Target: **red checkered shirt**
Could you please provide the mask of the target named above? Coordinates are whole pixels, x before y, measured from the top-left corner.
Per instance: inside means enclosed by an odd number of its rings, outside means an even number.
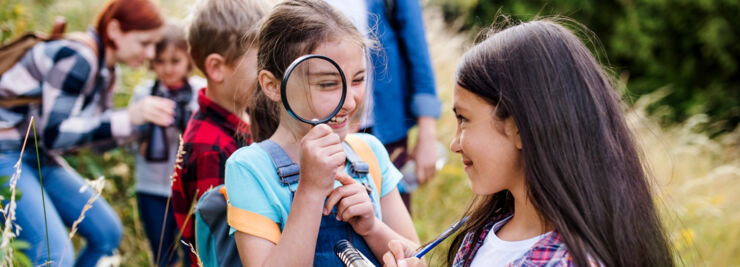
[[[182,239],[191,244],[195,245],[194,215],[189,216],[192,204],[200,198],[202,194],[210,188],[224,183],[225,163],[229,156],[240,147],[251,144],[248,124],[234,114],[206,97],[205,93],[207,89],[203,88],[199,91],[198,98],[199,110],[193,114],[185,130],[183,138],[183,151],[182,160],[179,164],[181,168],[175,168],[175,174],[172,189],[172,199],[173,209],[178,228],[182,229]],[[191,262],[196,266],[195,256],[191,254]]]
[[[574,266],[574,262],[567,249],[560,235],[557,231],[551,231],[543,236],[535,245],[521,257],[507,264],[506,266]],[[478,250],[483,244],[485,238],[490,232],[495,224],[511,215],[512,214],[503,214],[493,219],[484,226],[483,230],[479,235],[477,242],[473,243],[473,239],[474,233],[470,232],[466,234],[456,255],[452,266],[457,267],[469,267],[471,264]],[[589,257],[589,266],[600,266],[598,262]]]

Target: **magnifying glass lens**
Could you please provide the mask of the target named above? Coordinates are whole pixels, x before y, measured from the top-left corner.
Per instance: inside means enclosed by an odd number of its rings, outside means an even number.
[[[323,57],[312,57],[300,59],[290,73],[284,80],[284,104],[289,112],[298,119],[313,124],[324,123],[330,120],[336,113],[343,103],[343,97],[346,92],[346,88],[344,83],[343,74],[336,64]]]

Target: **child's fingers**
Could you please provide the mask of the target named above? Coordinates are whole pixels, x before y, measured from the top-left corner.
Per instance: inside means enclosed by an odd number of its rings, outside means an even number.
[[[401,241],[397,240],[391,240],[388,244],[389,251],[383,255],[384,266],[404,267],[417,266],[427,266],[422,260],[415,257],[406,254],[406,247]]]
[[[342,147],[337,145],[330,145],[332,146],[320,147],[318,151],[319,152],[318,155],[331,156],[335,155],[336,154],[344,155],[344,151]]]
[[[345,163],[346,157],[344,153],[343,152],[340,152],[327,156],[326,161],[327,166],[331,166],[335,168],[337,168],[341,166]],[[334,172],[330,175],[335,176]],[[328,177],[326,178],[330,178],[332,177]]]
[[[339,136],[335,133],[332,132],[330,133],[322,136],[316,139],[315,140],[315,145],[319,147],[335,146],[342,147],[341,144],[341,140]]]
[[[396,259],[401,259],[405,258],[411,255],[406,255],[405,250],[406,252],[406,249],[403,243],[399,240],[390,240],[388,244],[388,248],[389,250],[393,255]]]
[[[337,213],[338,217],[346,221],[355,216],[360,215],[367,210],[361,209],[358,207],[364,203],[370,204],[369,206],[372,210],[372,205],[367,194],[363,192],[355,191],[353,194],[343,198],[339,202],[337,208]]]
[[[347,222],[354,218],[361,219],[364,217],[362,216],[372,215],[374,211],[371,202],[359,202],[348,206],[343,209],[341,214],[338,214],[340,220]]]
[[[331,191],[325,203],[324,211],[324,215],[327,215],[336,204],[343,198],[347,196],[349,196],[355,193],[356,191],[357,190],[353,191],[351,187],[347,186],[340,186]]]
[[[344,173],[340,173],[336,176],[336,180],[343,184],[344,185],[348,185],[352,184],[357,183],[357,181],[350,177],[348,174]]]
[[[396,262],[396,260],[391,252],[386,252],[382,257],[384,264],[383,266],[388,267],[397,267]]]
[[[401,267],[419,267],[426,266],[426,265],[421,259],[414,257],[410,257],[398,261],[398,266]]]
[[[305,140],[312,140],[317,139],[330,134],[333,133],[333,132],[329,126],[324,124],[319,124],[312,128],[303,138]]]

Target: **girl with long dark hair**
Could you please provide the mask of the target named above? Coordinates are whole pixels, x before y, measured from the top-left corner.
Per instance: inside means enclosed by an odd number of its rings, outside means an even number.
[[[447,264],[456,266],[674,266],[669,245],[655,207],[649,180],[641,161],[632,135],[625,122],[620,104],[620,98],[608,76],[586,46],[570,31],[553,20],[540,20],[521,24],[488,34],[487,38],[467,52],[457,70],[453,109],[457,118],[456,133],[450,145],[452,151],[460,154],[476,198],[465,214],[469,219],[454,239],[448,255]],[[422,261],[415,258],[399,260],[409,256],[410,249],[393,240],[389,245],[391,252],[384,255],[386,265],[423,265]]]

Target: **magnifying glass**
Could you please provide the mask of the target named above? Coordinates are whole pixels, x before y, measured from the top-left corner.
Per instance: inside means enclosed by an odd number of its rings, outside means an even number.
[[[290,115],[296,119],[314,126],[320,124],[329,122],[340,110],[344,103],[347,92],[346,78],[338,64],[333,60],[325,56],[314,54],[310,54],[299,57],[290,64],[282,78],[281,87],[281,96],[282,104]]]

